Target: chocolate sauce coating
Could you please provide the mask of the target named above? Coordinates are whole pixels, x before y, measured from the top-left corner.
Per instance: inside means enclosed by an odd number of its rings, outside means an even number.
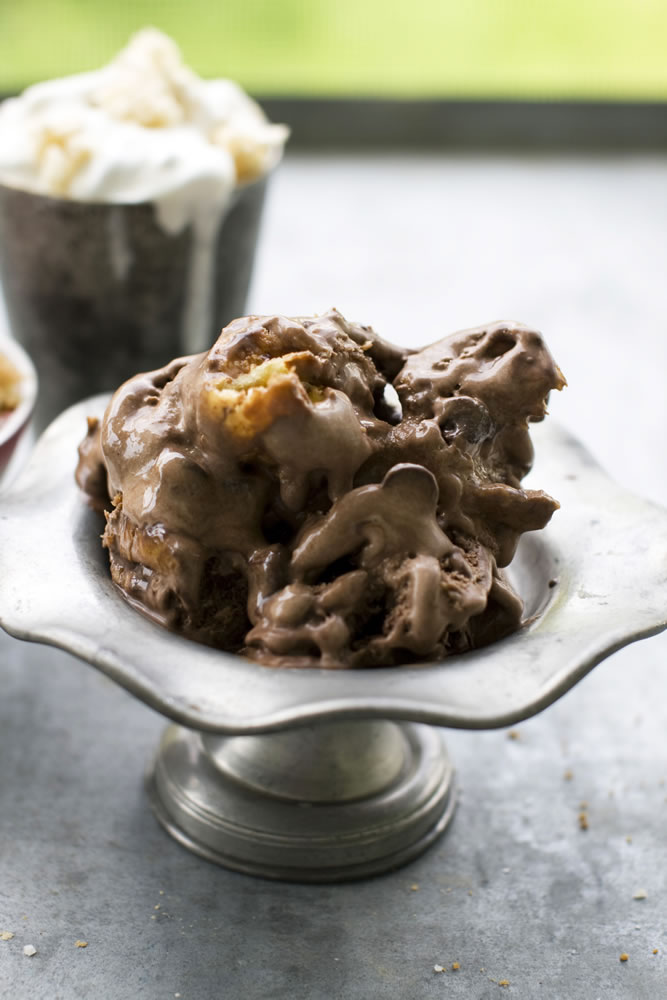
[[[333,312],[313,318],[249,317],[231,322],[208,353],[174,361],[163,369],[130,379],[114,395],[100,424],[92,420],[81,448],[77,480],[93,505],[106,511],[104,542],[109,551],[112,577],[130,599],[167,626],[199,640],[273,666],[365,667],[435,659],[491,641],[519,627],[523,607],[503,576],[522,532],[542,528],[559,505],[542,491],[522,490],[520,483],[533,462],[528,423],[544,418],[549,391],[566,383],[538,333],[518,324],[498,323],[457,334],[414,353],[389,345],[373,332]],[[387,386],[393,385],[401,405],[393,404]]]

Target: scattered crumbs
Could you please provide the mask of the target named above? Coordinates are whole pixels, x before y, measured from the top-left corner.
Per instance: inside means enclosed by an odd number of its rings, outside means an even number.
[[[80,940],[76,940],[75,943],[75,947],[80,948],[85,948],[89,945],[87,941]]]
[[[633,895],[633,899],[638,900],[643,900],[647,898],[647,891],[643,888],[639,888]]]
[[[433,967],[433,971],[436,973],[442,973],[446,970],[445,969],[442,965],[436,964]]]
[[[510,740],[517,741],[520,739],[520,731],[513,729],[508,731],[508,737]]]
[[[572,949],[571,948],[570,953],[572,956],[576,956],[577,955],[577,951],[576,949]]]
[[[32,944],[28,944],[23,947],[23,954],[28,957],[31,957],[37,954],[37,950]]]
[[[156,920],[157,918],[155,914],[153,914],[150,919],[152,920]]]
[[[629,835],[625,837],[626,843],[631,844],[633,839],[631,835]]]
[[[566,769],[563,775],[564,780],[567,781],[572,781],[574,776],[573,771],[570,769]]]
[[[14,938],[14,933],[9,931],[2,931],[0,934],[0,941],[8,941]]]
[[[508,867],[504,867],[502,870],[503,874],[509,874],[511,871],[512,870]]]
[[[635,925],[635,930],[641,930],[641,925],[637,925],[639,924]]]
[[[159,890],[159,894],[162,895],[166,894],[165,893],[165,891],[163,890]],[[180,994],[175,994],[175,996],[180,996]]]
[[[619,956],[619,958],[620,962],[624,962],[623,963],[628,961],[629,957],[628,953],[624,952]]]
[[[418,883],[413,883],[410,887],[411,891],[415,892],[419,891],[420,887]]]
[[[182,993],[178,992],[174,994],[175,999],[176,998],[180,998]]]
[[[588,830],[589,828],[588,817],[586,812],[581,811],[578,816],[579,826],[581,830]]]
[[[452,965],[452,971],[458,971],[460,968],[460,963],[456,960]]]
[[[159,910],[161,908],[160,904],[156,904],[154,907],[155,910]]]
[[[485,973],[485,971],[486,971],[484,967],[481,967],[480,969],[480,973]]]
[[[510,981],[506,979],[501,980],[497,982],[500,987],[509,987],[510,985]]]
[[[653,956],[654,955],[658,954],[659,950],[658,948],[654,948],[652,951]]]

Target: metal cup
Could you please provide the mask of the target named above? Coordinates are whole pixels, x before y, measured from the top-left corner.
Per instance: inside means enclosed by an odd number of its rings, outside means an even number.
[[[40,386],[34,421],[40,431],[65,407],[92,393],[112,390],[135,373],[161,367],[173,358],[208,348],[225,324],[244,313],[253,264],[267,181],[264,177],[237,190],[210,243],[202,247],[193,224],[172,235],[161,226],[152,203],[130,204],[89,203],[55,198],[0,185],[0,278],[12,334],[27,348],[38,370]],[[197,295],[194,267],[208,274],[205,292],[211,300],[198,304],[204,312],[204,322],[192,330],[192,297]]]

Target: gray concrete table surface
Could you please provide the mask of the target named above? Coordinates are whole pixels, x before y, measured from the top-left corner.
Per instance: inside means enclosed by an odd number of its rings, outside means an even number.
[[[15,935],[0,942],[0,997],[15,1000],[175,998],[186,1000],[347,1000],[516,997],[555,1000],[653,1000],[667,995],[667,634],[615,654],[548,711],[510,731],[447,734],[464,793],[451,830],[426,856],[395,873],[365,882],[326,887],[271,883],[219,869],[184,851],[155,824],[142,790],[142,771],[157,741],[164,720],[87,666],[58,651],[0,637],[0,929]],[[667,481],[664,435],[667,422],[667,306],[664,275],[667,234],[667,157],[414,156],[289,157],[273,183],[251,302],[253,310],[305,314],[337,305],[348,317],[370,323],[386,337],[416,345],[494,318],[515,318],[542,328],[571,385],[551,406],[553,416],[577,433],[616,479],[643,495],[664,503]]]

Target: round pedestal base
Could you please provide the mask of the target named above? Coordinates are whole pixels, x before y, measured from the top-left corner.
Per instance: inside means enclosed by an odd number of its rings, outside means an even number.
[[[318,725],[276,734],[241,737],[215,737],[172,725],[166,730],[147,778],[147,790],[155,816],[178,842],[201,856],[232,869],[269,878],[306,882],[342,881],[374,875],[401,866],[423,852],[447,827],[456,806],[453,772],[438,731],[420,725],[357,721]]]

